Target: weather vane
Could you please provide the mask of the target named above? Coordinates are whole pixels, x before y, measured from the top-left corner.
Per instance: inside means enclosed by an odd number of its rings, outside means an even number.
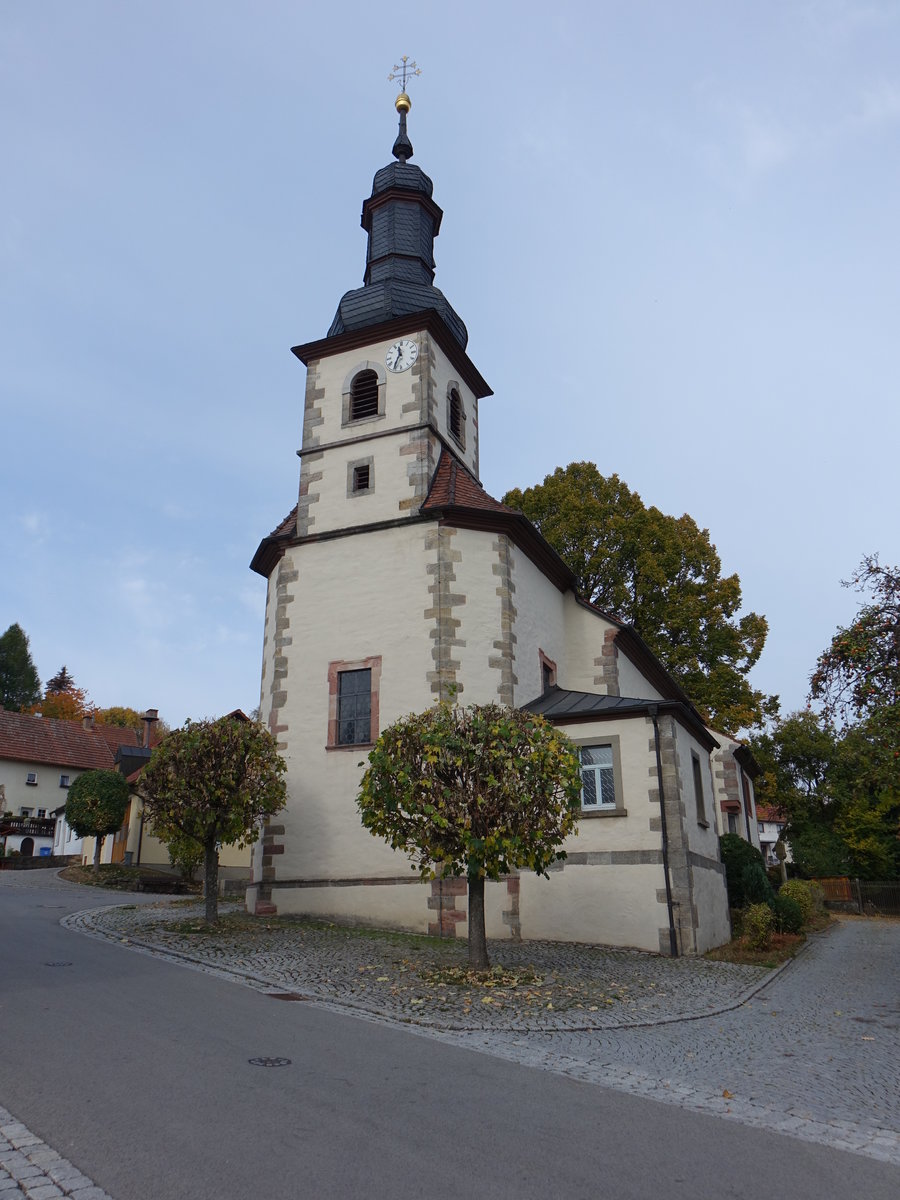
[[[410,61],[408,56],[402,56],[401,60],[401,64],[395,64],[392,71],[388,77],[389,82],[399,79],[401,86],[401,92],[405,94],[407,86],[407,80],[412,77],[420,75],[422,72],[417,66],[415,61]]]

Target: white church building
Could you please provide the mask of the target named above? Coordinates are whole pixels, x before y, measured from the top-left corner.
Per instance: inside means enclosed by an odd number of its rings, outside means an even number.
[[[713,761],[718,744],[687,697],[633,629],[579,597],[569,568],[524,516],[490,497],[480,484],[479,403],[492,392],[467,354],[467,328],[434,283],[433,243],[443,218],[428,177],[414,164],[406,126],[408,99],[401,94],[394,162],[378,171],[361,216],[369,240],[363,286],[344,294],[326,337],[293,348],[306,373],[298,504],[257,549],[251,568],[268,580],[260,709],[287,763],[288,806],[266,826],[253,854],[248,908],[448,936],[465,932],[465,880],[421,881],[406,858],[363,829],[355,800],[367,753],[383,727],[452,694],[463,704],[495,701],[541,713],[570,736],[581,752],[584,785],[578,833],[565,844],[569,856],[544,879],[525,872],[485,886],[488,938],[545,938],[644,948],[666,954],[700,953],[730,938],[724,871],[719,856]]]

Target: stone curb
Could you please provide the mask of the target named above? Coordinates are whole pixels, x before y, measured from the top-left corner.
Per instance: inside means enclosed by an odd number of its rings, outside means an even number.
[[[70,1197],[74,1200],[112,1200],[109,1195],[41,1139],[34,1135],[6,1109],[0,1105],[0,1195],[3,1199],[24,1196],[32,1200],[58,1200],[63,1197]]]
[[[449,1034],[513,1033],[519,1034],[596,1033],[646,1028],[709,1019],[738,1009],[777,978],[808,950],[815,935],[809,936],[796,955],[753,982],[726,1003],[699,1011],[634,1021],[574,1024],[544,1024],[537,1026],[517,1024],[467,1025],[393,1012],[371,1004],[294,988],[290,988],[290,995],[298,1000],[356,1013],[388,1022]],[[243,983],[263,992],[285,995],[286,990],[267,978],[241,968],[210,964],[201,957],[131,936],[124,938],[93,923],[95,916],[124,905],[107,905],[73,913],[61,919],[60,924],[72,931],[200,970],[218,977]]]

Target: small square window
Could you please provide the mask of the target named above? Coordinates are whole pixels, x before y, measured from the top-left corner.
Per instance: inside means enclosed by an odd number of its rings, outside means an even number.
[[[370,484],[370,466],[367,464],[354,467],[353,472],[353,488],[354,492],[368,491]]]
[[[60,774],[59,785],[62,788],[68,788],[70,785],[70,776],[67,774]]]
[[[31,786],[37,786],[37,776],[36,772],[28,772],[26,776],[26,785]]]
[[[46,810],[42,808],[38,808],[36,814],[38,819],[42,819],[46,817]]]

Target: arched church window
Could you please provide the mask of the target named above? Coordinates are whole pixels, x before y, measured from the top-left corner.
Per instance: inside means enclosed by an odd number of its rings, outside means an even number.
[[[458,390],[454,387],[450,389],[448,400],[448,425],[450,433],[460,445],[464,445],[464,417],[462,401]]]
[[[362,371],[354,377],[351,387],[350,414],[350,419],[355,420],[378,415],[378,377],[374,371],[368,369]]]

